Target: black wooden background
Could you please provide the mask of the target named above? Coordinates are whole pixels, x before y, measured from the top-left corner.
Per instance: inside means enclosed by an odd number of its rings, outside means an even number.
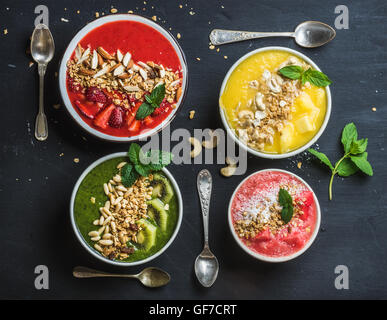
[[[0,128],[1,132],[0,205],[0,297],[5,298],[190,299],[210,299],[387,298],[387,237],[385,136],[386,132],[387,3],[383,1],[304,1],[300,0],[192,1],[107,1],[53,1],[0,0]],[[329,202],[327,195],[329,175],[327,170],[304,155],[295,158],[275,161],[249,157],[247,175],[262,168],[280,168],[292,171],[304,178],[314,189],[319,198],[322,209],[322,228],[314,244],[303,256],[284,264],[266,264],[251,258],[236,245],[229,231],[226,217],[229,198],[242,177],[236,176],[226,180],[219,175],[220,166],[189,165],[169,167],[184,194],[184,217],[180,232],[171,247],[161,256],[147,265],[162,267],[172,275],[172,282],[166,287],[156,290],[148,290],[135,281],[115,279],[98,279],[80,280],[72,278],[72,267],[82,265],[109,271],[137,272],[144,267],[120,268],[107,265],[90,256],[75,239],[69,220],[69,200],[73,185],[84,169],[93,161],[106,154],[127,150],[128,145],[102,142],[86,134],[72,121],[63,107],[56,109],[52,106],[60,102],[55,72],[65,48],[78,29],[94,19],[96,11],[108,13],[112,5],[124,14],[129,10],[150,17],[154,15],[161,18],[160,24],[181,35],[180,43],[187,57],[189,68],[189,89],[187,99],[170,128],[213,128],[222,127],[218,113],[218,92],[225,73],[240,56],[256,48],[272,45],[279,45],[297,49],[313,59],[333,79],[332,92],[333,106],[331,119],[325,132],[318,142],[320,149],[336,161],[342,152],[339,136],[344,125],[352,121],[356,122],[360,137],[369,137],[369,158],[376,174],[371,178],[360,174],[346,179],[336,178],[334,184],[334,200]],[[334,26],[335,6],[346,3],[349,10],[349,30],[337,30],[337,38],[325,47],[311,50],[301,49],[290,39],[265,39],[224,46],[217,52],[208,48],[208,35],[212,28],[221,28],[270,31],[291,31],[300,21],[319,20]],[[49,122],[49,140],[39,143],[33,138],[34,123],[37,110],[38,82],[36,65],[29,67],[30,57],[25,54],[35,17],[34,8],[40,4],[48,5],[50,27],[56,42],[56,53],[46,75],[46,110]],[[214,187],[210,215],[210,244],[220,263],[220,273],[215,285],[209,289],[201,288],[193,274],[193,261],[202,248],[202,224],[195,184],[197,172],[206,166],[214,175]],[[50,289],[37,291],[34,286],[34,267],[43,264],[50,269]],[[349,269],[349,290],[337,290],[334,285],[336,265],[346,265]],[[195,120],[188,120],[188,111],[196,110]],[[301,170],[296,167],[298,160],[303,163]],[[78,165],[72,161],[75,157],[80,159]]]

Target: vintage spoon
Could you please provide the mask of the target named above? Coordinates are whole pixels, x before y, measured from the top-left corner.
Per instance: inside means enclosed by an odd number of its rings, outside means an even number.
[[[334,29],[328,25],[324,23],[316,21],[305,21],[297,26],[294,32],[255,32],[239,31],[216,29],[212,30],[209,37],[212,44],[215,45],[219,45],[253,39],[268,37],[293,37],[298,45],[307,48],[312,48],[321,46],[331,41],[335,37],[336,33]]]
[[[147,268],[142,271],[138,274],[131,275],[129,274],[120,274],[108,273],[88,268],[86,267],[78,266],[73,269],[73,276],[77,278],[83,278],[106,277],[110,277],[133,278],[138,279],[144,286],[152,288],[159,287],[166,285],[170,282],[170,275],[166,272],[158,268],[152,267]]]
[[[47,119],[44,112],[44,76],[46,71],[47,65],[52,59],[54,55],[55,47],[53,38],[51,33],[46,25],[42,24],[38,24],[35,29],[32,35],[31,42],[31,54],[33,59],[38,63],[39,83],[39,111],[36,119],[35,128],[35,136],[37,140],[43,141],[47,139],[48,135],[48,130]]]
[[[208,235],[209,213],[210,201],[212,186],[212,178],[210,172],[205,169],[200,171],[197,178],[197,185],[201,206],[203,219],[204,235],[204,249],[196,259],[195,262],[195,272],[198,280],[204,287],[208,287],[212,286],[216,279],[218,274],[219,268],[218,260],[217,259],[210,250],[208,242]]]

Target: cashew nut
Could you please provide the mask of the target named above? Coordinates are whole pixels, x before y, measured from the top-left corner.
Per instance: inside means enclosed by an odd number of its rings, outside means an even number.
[[[255,97],[255,103],[258,110],[263,111],[265,110],[266,106],[264,102],[263,101],[264,96],[261,92],[257,92],[256,96]]]
[[[210,140],[206,140],[202,142],[203,147],[207,149],[212,149],[216,147],[217,147],[218,141],[218,139],[217,134],[216,136],[212,130],[211,130],[209,134],[210,136]]]
[[[228,166],[221,169],[220,171],[223,176],[227,177],[231,177],[235,172],[237,168],[237,161],[234,159],[230,157],[226,157],[226,162],[228,165]]]
[[[191,158],[195,158],[196,157],[200,154],[202,150],[202,146],[200,141],[197,139],[193,137],[191,137],[190,136],[189,141],[193,147],[193,148],[190,154]]]
[[[221,174],[226,177],[232,177],[230,176],[234,175],[235,171],[236,171],[236,167],[234,166],[227,166],[229,167],[225,167],[220,170]]]
[[[281,86],[279,82],[278,78],[272,77],[267,81],[267,84],[270,90],[275,93],[280,93],[282,91]]]

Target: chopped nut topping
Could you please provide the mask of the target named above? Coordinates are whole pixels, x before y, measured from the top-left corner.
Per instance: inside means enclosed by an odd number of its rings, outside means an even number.
[[[100,218],[94,221],[94,225],[100,228],[90,232],[89,235],[92,241],[96,243],[95,248],[104,256],[110,259],[116,259],[123,260],[129,257],[135,251],[134,247],[128,246],[128,241],[137,242],[137,233],[143,228],[138,223],[139,219],[147,218],[147,200],[151,199],[152,189],[150,182],[153,178],[152,174],[146,178],[141,176],[131,188],[127,188],[120,182],[115,182],[121,180],[120,174],[112,178],[115,183],[115,185],[110,182],[104,184],[103,189],[108,199],[103,207],[99,208]]]

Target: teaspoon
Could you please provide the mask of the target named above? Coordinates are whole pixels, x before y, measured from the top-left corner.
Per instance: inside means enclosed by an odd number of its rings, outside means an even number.
[[[44,112],[44,76],[46,71],[47,65],[52,59],[54,55],[55,47],[53,38],[51,33],[47,26],[43,24],[38,24],[35,29],[32,35],[31,42],[31,54],[33,59],[38,63],[39,83],[39,111],[36,119],[35,128],[35,136],[37,140],[43,141],[47,139],[48,135],[48,130],[47,119]]]
[[[212,176],[208,170],[204,169],[205,170],[200,171],[197,178],[197,185],[199,197],[201,205],[203,219],[204,235],[204,246],[203,250],[200,254],[195,261],[195,273],[200,283],[205,287],[211,287],[215,281],[218,275],[219,267],[218,260],[210,250],[208,242],[208,234],[209,214],[210,200],[212,188]]]
[[[305,21],[297,26],[294,32],[256,32],[240,31],[216,29],[212,30],[209,37],[212,44],[215,45],[219,45],[253,39],[268,37],[293,37],[298,45],[307,48],[312,48],[321,46],[331,41],[335,37],[336,33],[334,29],[328,25],[324,23],[316,21]]]
[[[120,274],[108,273],[88,268],[86,267],[78,266],[73,269],[73,276],[77,278],[85,278],[106,277],[110,277],[133,278],[138,279],[144,286],[152,288],[159,287],[166,285],[170,282],[170,275],[166,272],[158,268],[152,267],[147,268],[138,274],[131,275],[129,274]]]

